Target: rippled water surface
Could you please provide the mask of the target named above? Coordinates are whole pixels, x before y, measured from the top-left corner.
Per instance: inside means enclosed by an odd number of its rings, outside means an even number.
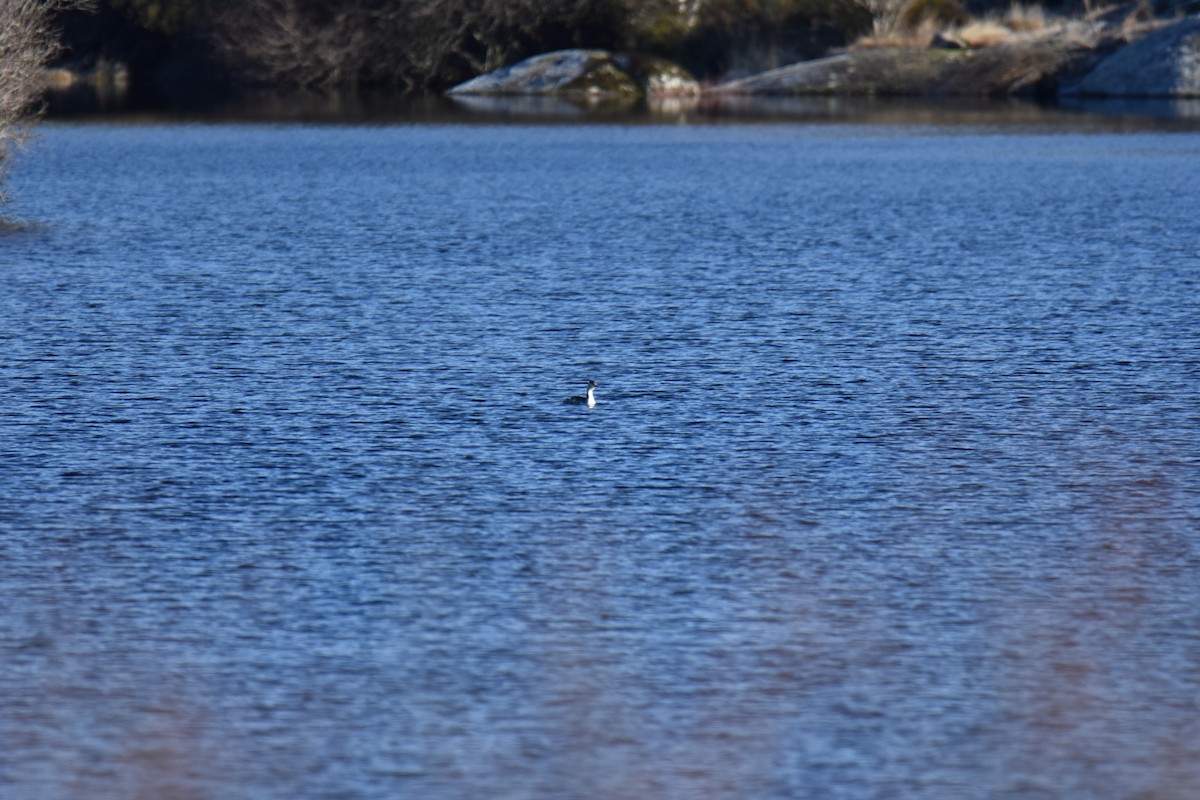
[[[28,222],[0,234],[0,794],[18,800],[149,798],[583,799],[1197,798],[1200,784],[1200,135],[833,126],[75,126],[50,127],[12,173],[13,213]],[[591,378],[600,383],[596,408],[562,405]]]

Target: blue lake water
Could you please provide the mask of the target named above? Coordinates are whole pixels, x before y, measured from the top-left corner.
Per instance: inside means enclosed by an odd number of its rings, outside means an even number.
[[[0,236],[0,797],[267,800],[271,798],[585,799],[1196,798],[1200,787],[1200,134],[1016,128],[819,125],[77,125],[48,126],[11,175],[13,225]],[[562,405],[592,378],[600,384],[596,408]]]

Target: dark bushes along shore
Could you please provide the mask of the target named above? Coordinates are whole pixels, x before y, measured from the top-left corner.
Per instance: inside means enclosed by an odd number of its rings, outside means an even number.
[[[1081,0],[1052,0],[1051,4],[1026,8],[1007,0],[262,0],[90,0],[91,10],[79,10],[77,1],[2,0],[51,10],[66,44],[50,79],[60,98],[76,93],[118,103],[132,98],[139,105],[182,105],[207,95],[218,98],[245,87],[321,92],[372,89],[411,94],[434,94],[533,56],[568,49],[644,54],[674,61],[703,83],[745,93],[769,93],[988,94],[1024,83],[1043,90],[1133,37],[1155,10],[1174,13],[1199,0],[1146,0],[1096,13],[1082,27],[1066,28],[1060,21],[1082,13]],[[996,42],[974,42],[1003,21],[1018,21]],[[1008,79],[1007,73],[1025,60],[1033,77]],[[936,47],[913,46],[924,37]],[[832,52],[845,53],[832,60],[818,61]]]
[[[1008,7],[1010,0],[332,0],[95,0],[92,12],[68,11],[57,15],[67,49],[59,60],[61,84],[72,79],[114,91],[126,91],[166,102],[208,91],[251,85],[310,90],[380,89],[408,93],[438,93],[476,76],[539,54],[573,47],[644,53],[673,60],[704,81],[748,75],[823,55],[866,34],[920,24],[925,18],[952,19]],[[1051,0],[1050,8],[1069,13],[1080,0]]]

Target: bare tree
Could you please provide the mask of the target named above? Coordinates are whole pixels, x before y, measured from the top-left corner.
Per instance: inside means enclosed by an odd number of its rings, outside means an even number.
[[[253,79],[264,83],[316,90],[355,84],[370,49],[371,26],[361,5],[353,2],[331,4],[337,9],[329,11],[302,0],[252,0],[241,4],[232,4],[215,26],[214,39],[218,52]]]
[[[14,148],[26,140],[33,125],[40,116],[42,109],[41,97],[45,87],[42,68],[58,52],[59,44],[52,22],[53,13],[70,8],[81,8],[87,5],[87,0],[0,0],[0,203],[5,199],[2,183],[10,165]]]
[[[622,0],[408,0],[389,24],[380,25],[376,29],[408,34],[381,43],[380,52],[387,55],[381,62],[401,65],[408,75],[400,80],[416,90],[435,88],[434,81],[449,78],[456,82],[547,50],[584,46],[618,48],[627,45],[630,33],[629,22],[635,4]]]

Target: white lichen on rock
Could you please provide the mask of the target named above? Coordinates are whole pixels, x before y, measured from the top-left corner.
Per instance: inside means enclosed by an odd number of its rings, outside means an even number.
[[[450,95],[550,95],[602,97],[649,96],[687,96],[699,93],[699,85],[687,71],[672,62],[663,59],[626,54],[616,54],[601,50],[573,49],[543,54],[477,77],[449,90]]]

